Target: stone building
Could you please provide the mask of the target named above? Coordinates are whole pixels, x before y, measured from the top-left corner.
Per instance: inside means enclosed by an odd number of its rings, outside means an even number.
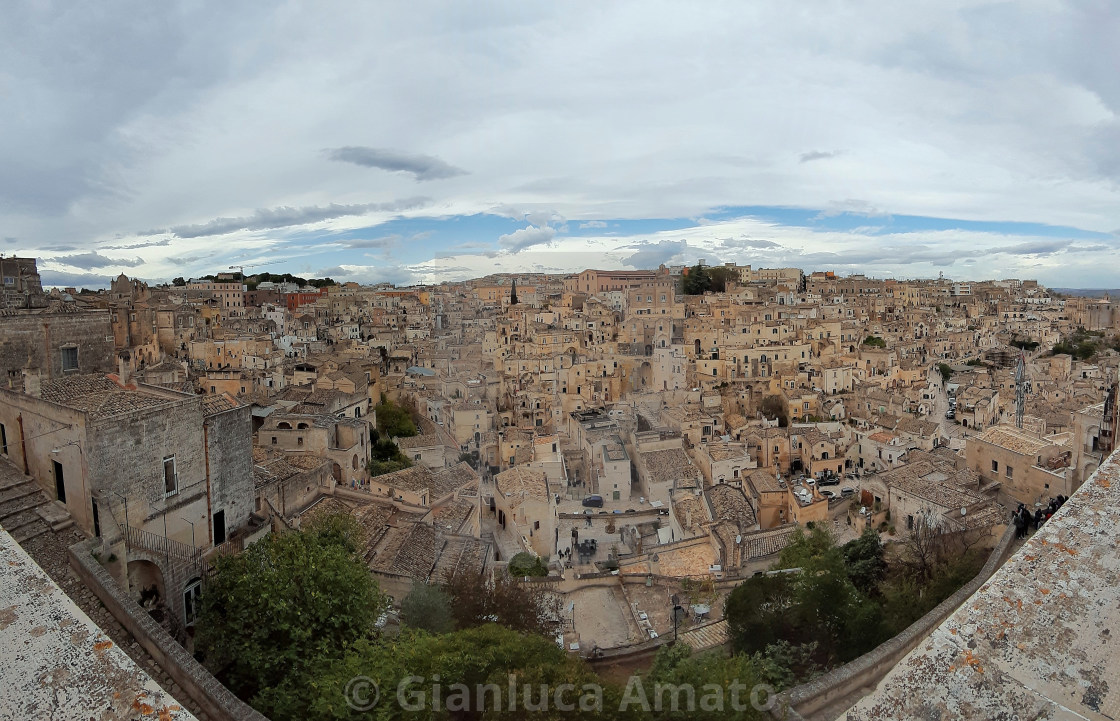
[[[127,577],[119,580],[136,595],[153,586],[182,624],[191,622],[178,600],[203,572],[201,554],[247,527],[253,507],[249,408],[227,397],[203,400],[198,396],[134,382],[125,375],[85,374],[45,381],[25,394],[0,388],[0,435],[5,439],[4,454],[61,504],[85,533],[105,538],[116,553],[127,558]]]

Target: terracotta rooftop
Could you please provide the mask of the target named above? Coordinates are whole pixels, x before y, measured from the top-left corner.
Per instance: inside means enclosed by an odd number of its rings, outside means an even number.
[[[126,387],[101,374],[70,376],[41,383],[41,398],[76,410],[85,412],[90,419],[97,420],[134,412],[142,412],[183,403],[190,398],[182,394],[159,393],[138,388],[131,383]]]
[[[985,442],[1024,455],[1037,455],[1051,444],[1039,438],[1034,437],[1015,427],[1006,425],[993,426],[974,438],[978,441]]]

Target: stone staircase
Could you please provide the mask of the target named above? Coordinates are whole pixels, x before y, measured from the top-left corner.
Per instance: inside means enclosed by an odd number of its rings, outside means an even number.
[[[34,480],[28,476],[11,474],[3,474],[0,478],[0,524],[19,544],[47,532],[64,530],[74,524],[63,505],[50,499]]]

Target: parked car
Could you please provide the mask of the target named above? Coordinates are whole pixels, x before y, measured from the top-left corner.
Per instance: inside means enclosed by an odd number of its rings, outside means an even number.
[[[591,495],[584,498],[582,502],[582,506],[589,507],[602,508],[605,503],[601,495]]]
[[[835,476],[823,478],[819,483],[820,486],[832,486],[839,485],[840,479]]]
[[[841,495],[845,497],[855,494],[855,489],[850,487],[845,487],[841,489]]]

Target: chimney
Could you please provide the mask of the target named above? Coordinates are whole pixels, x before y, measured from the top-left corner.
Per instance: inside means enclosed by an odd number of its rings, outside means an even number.
[[[129,357],[127,352],[123,352],[118,355],[118,378],[121,386],[127,386],[129,381]]]
[[[41,380],[40,371],[37,369],[33,370],[23,369],[24,393],[30,396],[37,397],[41,397]]]

